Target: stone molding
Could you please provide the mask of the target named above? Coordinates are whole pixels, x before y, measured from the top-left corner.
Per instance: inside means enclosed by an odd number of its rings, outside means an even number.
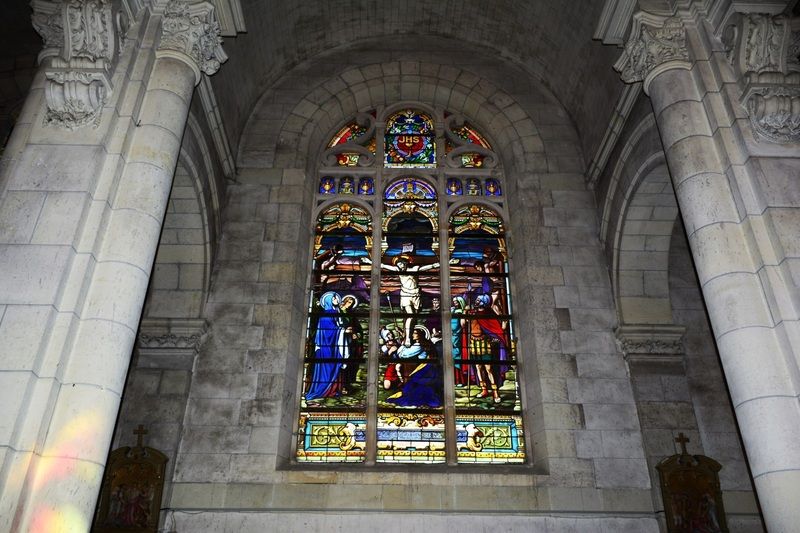
[[[162,31],[161,40],[156,53],[156,57],[172,57],[188,64],[195,73],[197,84],[201,80],[202,74],[213,75],[228,58],[221,46],[222,42],[220,27],[214,16],[214,6],[206,1],[189,5],[181,0],[171,0],[166,4],[162,17]]]
[[[205,340],[207,335],[208,325],[204,319],[143,319],[140,325],[137,341],[137,347],[140,352],[147,351],[177,350],[197,353]]]
[[[618,327],[615,332],[618,343],[627,360],[632,363],[682,363],[684,351],[682,339],[686,330],[685,326],[671,325],[627,325]]]
[[[649,82],[660,73],[673,68],[682,68],[687,70],[691,68],[690,57],[686,39],[686,31],[682,21],[675,17],[661,17],[640,11],[633,16],[631,35],[626,43],[621,58],[614,64],[614,69],[621,73],[622,80],[626,83],[644,82],[644,91],[648,94]]]
[[[90,124],[96,127],[100,121],[102,109],[112,91],[111,76],[117,52],[117,42],[113,11],[110,0],[32,0],[32,24],[44,41],[44,48],[39,56],[39,62],[49,59],[45,72],[45,94],[47,109],[43,124],[69,130],[74,130]]]
[[[747,113],[757,138],[780,144],[800,142],[800,62],[797,57],[800,52],[800,31],[793,31],[792,20],[782,14],[774,15],[767,13],[731,13],[720,37],[727,51],[727,55],[743,86],[740,103]]]
[[[599,39],[605,44],[623,45],[626,31],[632,15],[637,3],[636,0],[606,0],[593,36],[594,39]]]

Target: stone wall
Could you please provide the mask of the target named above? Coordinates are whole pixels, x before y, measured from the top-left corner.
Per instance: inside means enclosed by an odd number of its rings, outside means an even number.
[[[194,365],[170,502],[178,524],[190,511],[204,510],[185,524],[212,524],[230,509],[286,511],[294,509],[450,510],[471,513],[484,509],[547,514],[557,527],[574,527],[570,512],[589,512],[612,522],[619,513],[651,514],[650,483],[628,370],[612,336],[616,320],[610,282],[597,232],[597,210],[592,193],[585,189],[582,149],[569,117],[547,91],[511,67],[505,72],[489,59],[470,55],[471,62],[485,66],[476,70],[404,59],[355,67],[365,51],[356,47],[350,56],[338,56],[335,66],[325,58],[299,66],[259,100],[239,147],[239,171],[223,209],[223,226],[204,315],[211,327]],[[510,213],[511,262],[531,463],[521,468],[446,469],[342,467],[323,469],[293,466],[302,344],[304,338],[312,198],[316,183],[316,158],[328,136],[356,111],[414,99],[462,113],[488,135],[503,158]],[[632,519],[630,531],[643,531],[655,525],[651,518]],[[271,517],[266,513],[252,523],[267,524]],[[370,58],[396,53],[371,50]],[[477,71],[490,71],[492,79],[480,78]]]

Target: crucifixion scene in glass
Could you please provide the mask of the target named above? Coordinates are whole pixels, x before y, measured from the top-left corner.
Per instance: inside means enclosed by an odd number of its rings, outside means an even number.
[[[308,312],[296,454],[297,463],[524,464],[527,456],[512,303],[502,178],[489,142],[469,123],[454,115],[403,108],[388,112],[363,113],[336,133],[324,154],[317,193]]]

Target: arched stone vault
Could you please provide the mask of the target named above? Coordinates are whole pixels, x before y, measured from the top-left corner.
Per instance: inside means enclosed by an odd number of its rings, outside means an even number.
[[[609,170],[600,190],[603,202],[600,236],[605,245],[621,325],[663,325],[672,323],[668,281],[668,257],[673,227],[678,216],[677,204],[652,112],[646,113],[630,129],[628,134],[616,151],[615,163]]]
[[[468,63],[473,50],[485,57],[517,64],[525,74],[517,79],[537,78],[547,85],[580,126],[584,149],[590,157],[604,132],[607,116],[598,117],[598,113],[611,113],[607,103],[615,100],[621,88],[611,68],[619,53],[612,47],[597,46],[591,42],[594,23],[602,8],[602,2],[566,3],[559,0],[530,2],[514,0],[487,2],[476,0],[410,1],[397,4],[379,4],[350,1],[333,3],[322,1],[295,3],[270,2],[268,8],[263,2],[249,1],[241,2],[249,32],[225,42],[230,57],[227,74],[212,80],[235,145],[259,97],[311,58],[329,56],[328,72],[339,71],[344,63],[338,53],[354,48],[360,50],[359,64],[376,63],[375,50],[392,46],[398,56],[406,50],[416,50],[416,56],[438,64]]]

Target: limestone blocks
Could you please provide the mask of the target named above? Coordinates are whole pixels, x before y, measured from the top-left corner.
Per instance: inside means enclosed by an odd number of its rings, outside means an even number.
[[[221,46],[220,27],[214,16],[214,6],[206,2],[194,3],[190,5],[180,0],[171,0],[165,5],[162,21],[162,32],[161,41],[156,53],[156,57],[172,57],[187,63],[196,74],[196,84],[200,81],[202,74],[213,75],[228,58]]]
[[[800,62],[797,57],[800,50],[800,28],[784,15],[774,15],[763,13],[731,13],[723,27],[720,37],[727,50],[728,57],[743,87],[740,103],[748,113],[751,125],[759,138],[778,143],[800,142]]]
[[[614,69],[620,72],[623,81],[627,83],[644,82],[644,89],[647,94],[650,81],[658,74],[671,68],[691,68],[686,40],[686,32],[681,19],[673,17],[666,18],[639,11],[633,17],[633,24],[630,36],[624,47],[623,54],[615,64]]]
[[[32,24],[44,40],[44,48],[39,57],[40,63],[49,59],[45,72],[46,83],[45,92],[47,110],[44,120],[45,125],[74,130],[90,124],[96,127],[100,121],[101,111],[111,92],[112,87],[110,79],[117,51],[116,29],[110,0],[33,0],[31,4],[33,9]]]

